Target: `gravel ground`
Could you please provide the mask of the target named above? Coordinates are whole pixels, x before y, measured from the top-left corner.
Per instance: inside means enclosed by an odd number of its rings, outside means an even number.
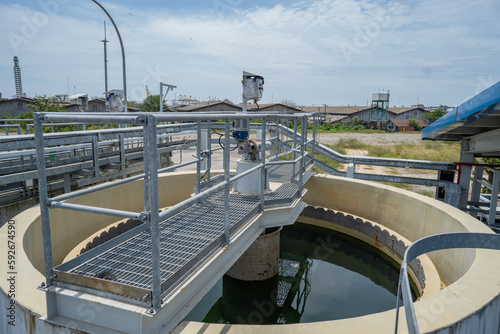
[[[421,138],[421,133],[320,133],[319,136],[319,142],[325,144],[335,144],[342,138],[356,138],[364,143],[374,145],[393,145],[399,143],[418,143],[423,142]]]

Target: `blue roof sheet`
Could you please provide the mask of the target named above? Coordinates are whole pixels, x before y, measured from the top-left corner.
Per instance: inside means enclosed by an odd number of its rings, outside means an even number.
[[[443,135],[452,130],[461,126],[461,125],[473,122],[492,113],[499,111],[500,105],[500,81],[473,97],[423,129],[422,135],[422,139],[439,139],[439,135]],[[454,140],[460,140],[458,138]]]

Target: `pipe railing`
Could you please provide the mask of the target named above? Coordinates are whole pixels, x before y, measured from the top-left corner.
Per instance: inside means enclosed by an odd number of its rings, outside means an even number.
[[[238,114],[209,114],[167,115],[147,114],[122,116],[123,114],[116,115],[78,114],[72,115],[66,114],[34,113],[34,122],[37,159],[36,159],[39,176],[42,230],[45,263],[46,281],[47,286],[51,286],[53,278],[52,253],[50,234],[50,222],[48,209],[64,209],[140,220],[148,224],[151,230],[153,282],[152,307],[158,310],[161,306],[161,285],[159,256],[160,252],[159,235],[159,223],[200,201],[210,194],[217,190],[224,189],[224,240],[227,245],[231,243],[229,224],[230,184],[252,173],[260,170],[260,208],[264,212],[265,171],[267,165],[277,165],[281,162],[268,162],[264,158],[254,167],[235,176],[230,175],[230,165],[231,121],[235,119],[248,119],[254,117],[262,118],[263,135],[262,140],[262,148],[266,145],[267,118],[276,118],[275,114],[242,115]],[[43,122],[66,122],[70,121],[108,123],[116,123],[117,119],[121,122],[141,125],[143,136],[143,173],[137,176],[50,198],[48,197],[45,155],[45,147],[48,141],[44,139],[43,128]],[[196,121],[197,149],[195,160],[164,168],[159,168],[158,161],[158,122],[171,121],[171,119],[186,121]],[[69,199],[129,182],[143,179],[144,195],[144,209],[141,213],[62,202]],[[218,183],[201,192],[201,162],[205,160],[200,149],[202,128],[210,129],[209,122],[215,119],[224,119],[224,181]],[[159,200],[158,173],[167,171],[197,163],[196,174],[196,195],[159,213]],[[295,139],[295,145],[300,144],[300,150],[294,154],[299,156],[291,162],[285,161],[281,164],[293,163],[295,168],[296,162],[300,163],[299,184],[299,195],[303,194],[303,181],[302,174],[306,172],[305,157],[307,153],[305,149],[307,140],[305,125],[310,114],[286,115],[302,123],[302,137]],[[93,158],[97,169],[99,164],[97,150],[99,137],[91,137],[93,149]],[[204,173],[209,175],[210,163]],[[280,136],[274,136],[277,142]]]
[[[419,256],[432,251],[456,248],[476,248],[500,250],[500,235],[496,234],[482,233],[473,233],[461,232],[459,233],[453,233],[439,234],[426,237],[416,241],[406,249],[401,266],[396,303],[395,334],[399,333],[398,332],[399,312],[400,298],[402,296],[408,331],[411,334],[419,334],[419,329],[412,298],[410,285],[407,268],[408,264]]]

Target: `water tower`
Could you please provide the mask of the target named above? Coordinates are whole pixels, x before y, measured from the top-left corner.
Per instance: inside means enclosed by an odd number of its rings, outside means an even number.
[[[371,112],[371,116],[370,120],[371,122],[371,126],[378,129],[386,129],[387,124],[388,120],[389,108],[389,102],[390,92],[388,89],[387,93],[374,93],[372,96]]]

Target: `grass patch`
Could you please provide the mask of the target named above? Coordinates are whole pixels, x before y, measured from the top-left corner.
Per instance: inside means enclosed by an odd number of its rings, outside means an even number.
[[[460,148],[459,143],[451,142],[425,142],[421,144],[397,144],[390,146],[377,146],[367,145],[366,149],[369,156],[391,158],[420,160],[437,161],[459,161],[460,153]]]
[[[435,191],[429,190],[420,190],[416,191],[416,193],[432,198],[436,197],[435,196]]]

